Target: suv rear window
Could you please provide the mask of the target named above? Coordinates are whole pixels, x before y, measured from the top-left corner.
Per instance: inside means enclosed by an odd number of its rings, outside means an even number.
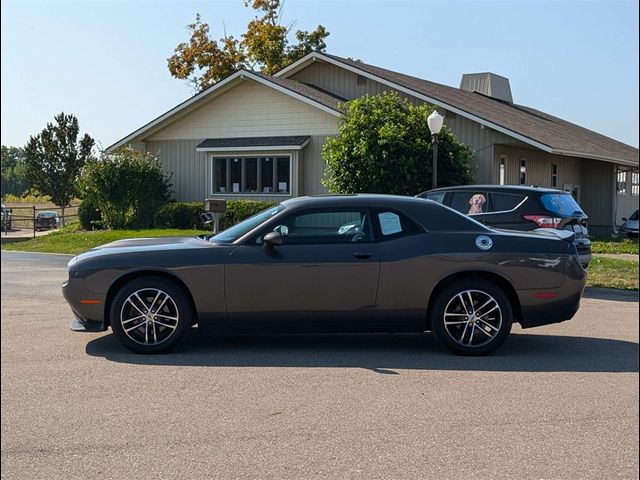
[[[541,201],[546,210],[552,213],[562,215],[568,215],[584,213],[581,208],[570,194],[545,194],[540,197]]]

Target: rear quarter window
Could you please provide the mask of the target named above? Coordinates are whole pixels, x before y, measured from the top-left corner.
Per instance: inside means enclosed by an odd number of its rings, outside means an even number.
[[[496,212],[509,211],[513,210],[524,201],[526,197],[522,195],[511,194],[497,193],[492,193],[492,207],[491,211]]]
[[[398,212],[385,210],[377,210],[375,216],[377,220],[379,230],[382,239],[394,238],[416,234],[420,233],[424,233],[424,230],[411,220],[404,215]]]

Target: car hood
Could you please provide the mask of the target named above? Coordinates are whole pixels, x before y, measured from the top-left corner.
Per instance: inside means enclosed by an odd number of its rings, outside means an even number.
[[[118,256],[122,257],[149,252],[172,252],[183,250],[198,248],[207,248],[215,245],[208,241],[197,237],[157,237],[155,238],[136,238],[119,240],[99,246],[77,256],[74,260],[79,261]]]

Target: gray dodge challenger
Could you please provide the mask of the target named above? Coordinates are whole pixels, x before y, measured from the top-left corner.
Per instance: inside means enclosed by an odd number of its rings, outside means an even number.
[[[110,327],[123,345],[138,353],[159,353],[175,347],[195,324],[201,331],[217,333],[314,332],[432,332],[443,346],[457,354],[480,355],[494,351],[507,339],[514,321],[526,328],[570,320],[577,312],[586,279],[570,232],[551,230],[520,232],[491,229],[447,207],[426,199],[369,194],[294,198],[266,210],[218,234],[199,238],[147,238],[123,240],[107,244],[73,258],[68,265],[69,277],[62,290],[74,314],[72,330],[102,331]]]

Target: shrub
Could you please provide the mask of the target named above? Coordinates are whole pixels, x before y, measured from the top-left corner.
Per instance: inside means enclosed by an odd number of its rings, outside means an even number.
[[[114,229],[130,228],[135,229],[148,228],[153,226],[156,211],[168,201],[171,185],[169,176],[165,173],[162,165],[158,158],[152,154],[135,150],[129,147],[124,147],[110,154],[104,154],[100,160],[93,159],[87,162],[82,174],[82,185],[85,195],[93,198],[102,214],[102,219],[107,227]]]
[[[171,202],[159,208],[155,215],[155,227],[160,228],[193,229],[206,229],[211,228],[210,224],[205,226],[200,217],[203,212],[203,207],[202,203],[194,202]],[[227,211],[220,218],[220,230],[224,230],[257,213],[274,205],[270,202],[260,202],[248,200],[229,200],[227,203]]]
[[[82,201],[78,208],[78,219],[81,227],[85,230],[91,230],[98,229],[102,222],[101,214],[96,202],[93,198],[89,196]]]
[[[327,165],[325,178],[323,182],[330,192],[341,193],[384,193],[402,195],[413,195],[431,188],[433,158],[432,139],[427,120],[434,108],[427,105],[413,105],[395,93],[387,92],[380,95],[366,96],[353,100],[342,106],[343,111],[339,122],[338,135],[327,140],[323,147],[322,155]],[[439,172],[438,185],[442,187],[446,186],[473,183],[474,175],[471,166],[473,152],[457,140],[452,131],[444,127],[439,136],[438,159]]]
[[[253,215],[274,205],[272,202],[262,202],[247,200],[232,200],[227,202],[227,211],[220,217],[220,229],[221,231],[232,226]]]
[[[155,215],[155,227],[160,228],[198,229],[204,229],[205,227],[200,217],[203,207],[202,203],[190,202],[171,202],[159,208]]]

